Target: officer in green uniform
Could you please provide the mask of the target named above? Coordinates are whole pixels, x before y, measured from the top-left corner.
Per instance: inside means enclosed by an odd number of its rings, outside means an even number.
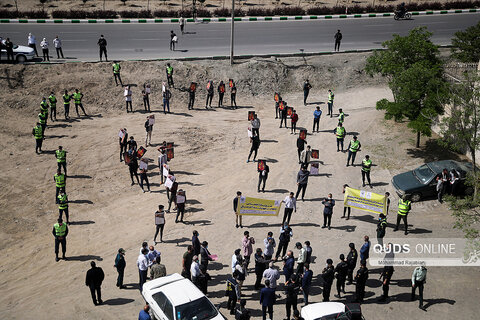
[[[58,150],[55,151],[55,155],[57,160],[57,171],[61,171],[61,167],[63,167],[65,175],[67,175],[66,162],[66,152],[61,145],[60,147],[59,145]]]
[[[55,238],[55,248],[56,260],[58,263],[59,259],[58,255],[59,251],[59,246],[61,243],[62,247],[62,259],[67,260],[66,255],[65,257],[66,249],[66,238],[68,234],[68,225],[64,224],[62,219],[60,218],[59,218],[53,227],[52,233]]]
[[[411,201],[406,199],[406,195],[404,195],[400,200],[399,198],[397,217],[397,222],[394,231],[398,231],[401,220],[403,220],[405,228],[405,235],[409,234],[408,233],[408,225],[407,218],[408,214],[411,209]]]
[[[67,90],[65,90],[65,92],[63,96],[62,97],[64,102],[65,120],[66,120],[70,119],[69,114],[70,102],[72,99],[72,95],[69,95]]]
[[[41,112],[45,113],[46,111],[48,114],[48,103],[45,97],[44,98],[43,96],[42,101],[40,105],[41,109]]]
[[[50,103],[50,117],[52,121],[56,121],[56,106],[57,100],[55,96],[53,90],[48,98],[48,99]]]
[[[122,87],[123,85],[123,83],[121,79],[120,72],[121,67],[118,61],[115,61],[112,65],[113,73],[116,84],[116,86],[118,86],[118,82],[119,81]],[[119,80],[117,82],[117,78]]]
[[[48,115],[48,110],[47,112],[43,112],[41,109],[40,112],[38,115],[38,121],[40,124],[42,128],[42,132],[45,133],[45,131],[47,123]]]
[[[58,196],[60,192],[61,191],[65,192],[66,182],[66,176],[63,174],[62,174],[60,170],[57,170],[57,172],[54,176],[54,180],[56,185],[56,194],[55,199],[57,204],[58,202]]]
[[[167,63],[166,70],[166,72],[168,84],[169,87],[174,87],[173,74],[173,67],[171,67],[170,63]]]
[[[341,150],[343,152],[344,143],[344,139],[346,134],[346,131],[342,124],[343,123],[338,123],[338,125],[333,131],[336,136],[337,142],[337,152],[339,152],[340,151],[339,147],[341,147]]]
[[[352,140],[350,142],[347,149],[348,149],[348,154],[346,167],[347,166],[348,168],[350,160],[352,158],[351,165],[354,166],[354,162],[356,157],[356,153],[360,150],[361,146],[361,143],[358,141],[357,136],[354,136]]]
[[[83,112],[86,117],[87,115],[81,101],[83,97],[83,93],[79,92],[79,90],[77,89],[75,89],[75,93],[73,95],[77,116],[78,117],[80,117],[78,109],[80,107]]]
[[[331,118],[333,115],[333,108],[334,94],[329,88],[328,93],[328,114],[326,115],[330,115]]]
[[[383,246],[383,239],[386,233],[387,221],[386,217],[383,213],[379,215],[376,232],[377,232],[377,240],[379,245]]]
[[[362,166],[361,170],[362,176],[362,186],[365,187],[365,178],[367,179],[368,185],[372,188],[370,177],[370,172],[372,164],[372,162],[369,157],[369,155],[366,155],[362,162]]]
[[[342,123],[342,125],[345,120],[345,115],[341,107],[339,110],[339,118],[338,122]]]
[[[42,152],[41,147],[42,149],[43,137],[43,130],[41,124],[37,122],[37,125],[33,128],[32,133],[32,135],[34,135],[36,143],[36,153],[38,154]]]
[[[62,219],[62,215],[64,211],[65,212],[66,220],[67,225],[70,225],[69,219],[68,204],[68,199],[67,194],[63,191],[62,190],[58,196],[58,203],[59,215],[59,219]]]

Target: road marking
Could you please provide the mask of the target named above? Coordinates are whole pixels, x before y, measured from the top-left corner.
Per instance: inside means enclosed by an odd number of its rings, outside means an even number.
[[[145,41],[160,40],[164,40],[166,39],[155,38],[145,39],[141,39],[135,38],[133,39],[125,39],[125,40],[140,41]]]

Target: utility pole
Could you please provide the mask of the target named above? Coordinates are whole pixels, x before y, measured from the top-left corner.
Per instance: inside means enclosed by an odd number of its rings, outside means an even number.
[[[235,8],[234,7],[235,0],[232,0],[231,20],[231,37],[230,50],[230,64],[233,65],[234,63],[234,16],[235,18],[234,12]]]

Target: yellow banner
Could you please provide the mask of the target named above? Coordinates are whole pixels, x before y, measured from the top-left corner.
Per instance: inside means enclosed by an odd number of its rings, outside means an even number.
[[[386,214],[386,199],[385,195],[381,195],[368,191],[355,189],[347,187],[345,190],[344,202],[344,206],[358,209],[369,212],[380,214]]]
[[[278,200],[270,200],[262,199],[247,197],[241,197],[238,204],[237,209],[237,214],[240,215],[270,216],[278,216],[282,202]]]

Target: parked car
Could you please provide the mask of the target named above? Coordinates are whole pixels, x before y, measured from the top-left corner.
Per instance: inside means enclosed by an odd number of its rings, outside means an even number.
[[[150,311],[152,319],[165,320],[206,320],[210,319],[217,320],[225,319],[211,302],[190,280],[186,279],[179,274],[176,273],[168,276],[158,278],[148,282],[143,285],[142,295],[150,307]]]
[[[427,163],[411,171],[395,175],[392,180],[392,183],[399,197],[407,196],[407,198],[414,202],[420,201],[422,199],[437,195],[436,188],[436,176],[440,174],[445,167],[450,173],[450,170],[454,169],[458,171],[460,178],[457,189],[458,193],[469,194],[473,192],[472,188],[464,185],[467,173],[473,170],[473,166],[471,163],[454,161],[455,160],[444,160]]]
[[[365,320],[361,313],[361,309],[360,304],[356,303],[348,303],[346,304],[338,302],[322,302],[320,303],[315,303],[304,306],[301,310],[301,316],[306,320]]]
[[[17,62],[22,63],[26,61],[31,60],[35,57],[35,54],[34,49],[26,46],[18,45],[14,44],[13,48],[14,58]],[[7,59],[7,54],[6,49],[2,43],[1,53],[0,51],[2,61]]]

